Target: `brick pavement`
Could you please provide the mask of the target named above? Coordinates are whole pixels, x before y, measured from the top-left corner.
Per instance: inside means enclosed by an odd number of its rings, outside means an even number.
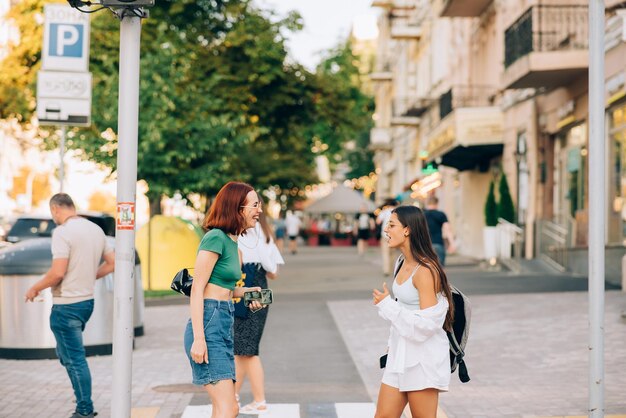
[[[135,349],[133,353],[132,394],[133,418],[167,418],[180,416],[192,397],[189,367],[182,348],[182,330],[188,317],[188,305],[146,308],[145,323],[145,336],[135,339]],[[72,390],[65,371],[57,360],[37,360],[21,361],[0,359],[0,417],[7,418],[34,417],[65,418],[70,416],[74,407]],[[93,380],[93,398],[96,409],[102,417],[110,417],[110,408],[112,373],[112,356],[97,356],[88,358]],[[166,385],[179,385],[183,391],[169,392]],[[156,391],[160,386],[165,390]]]
[[[449,392],[441,396],[441,406],[449,418],[513,418],[543,416],[585,415],[587,410],[588,345],[587,294],[583,292],[492,295],[471,296],[472,308],[472,322],[466,356],[471,382],[463,385],[454,374]],[[378,356],[385,351],[388,334],[388,324],[378,316],[370,300],[328,301],[329,307],[372,398],[376,397],[381,374],[376,363]],[[618,291],[610,291],[606,293],[605,348],[605,402],[607,414],[626,416],[626,326],[620,318],[625,295]]]
[[[450,392],[441,396],[441,404],[449,418],[510,417],[585,415],[587,399],[587,294],[583,292],[470,296],[474,308],[467,361],[472,382],[461,385],[454,375]],[[353,274],[355,267],[349,256],[352,252],[334,249],[337,259],[330,277],[318,277],[311,259],[304,248],[301,254],[290,259],[290,267],[299,276],[280,281],[281,294],[294,295],[328,291],[332,298],[327,304],[372,401],[376,398],[380,376],[376,361],[385,348],[388,330],[387,324],[377,316],[368,296],[371,283],[379,283],[377,269],[373,269],[372,278]],[[132,418],[180,418],[185,409],[202,390],[190,385],[189,367],[182,349],[182,333],[188,313],[187,305],[147,306],[145,314],[146,335],[137,339],[133,357]],[[0,418],[38,417],[67,418],[73,409],[71,388],[64,370],[56,360],[20,361],[0,359]],[[606,414],[626,415],[626,325],[619,316],[626,305],[624,293],[609,291],[606,295]],[[102,418],[110,416],[112,356],[88,358],[94,379],[94,403]],[[378,257],[365,259],[375,265]],[[354,262],[363,263],[363,259],[354,256]],[[281,382],[268,382],[269,387]]]

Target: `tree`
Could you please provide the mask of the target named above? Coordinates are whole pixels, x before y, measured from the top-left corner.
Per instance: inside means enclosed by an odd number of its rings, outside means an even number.
[[[329,62],[314,74],[287,59],[285,36],[301,28],[300,16],[292,14],[280,19],[253,6],[249,0],[160,0],[151,11],[151,17],[142,22],[140,100],[138,158],[138,178],[148,182],[151,203],[157,202],[162,194],[195,193],[209,197],[228,180],[237,179],[249,181],[259,188],[271,188],[297,199],[305,186],[317,181],[314,170],[317,145],[323,135],[326,146],[319,147],[335,161],[341,157],[344,142],[355,137],[364,125],[353,110],[363,113],[362,97],[350,82],[350,73],[335,72]],[[119,45],[119,22],[107,12],[100,12],[92,18],[90,68],[93,75],[92,110],[92,127],[68,131],[68,147],[78,150],[82,157],[116,170]],[[33,115],[36,71],[39,67],[42,28],[40,24],[32,31],[32,21],[40,21],[44,0],[24,0],[13,7],[9,16],[22,35],[20,43],[11,46],[8,56],[0,65],[0,118],[17,118],[26,124]],[[50,129],[48,147],[56,147],[55,135]]]
[[[29,120],[34,109],[36,73],[40,66],[41,46],[43,35],[42,15],[44,0],[17,1],[6,15],[5,19],[12,22],[15,29],[19,34],[19,39],[9,40],[8,47],[10,52],[0,63],[0,119],[17,118],[21,123]]]
[[[36,173],[31,167],[23,166],[17,175],[13,177],[13,187],[9,193],[9,196],[16,201],[20,195],[26,195],[31,199],[28,206],[37,206],[48,198],[51,193],[51,187],[48,173]]]
[[[506,176],[503,172],[500,177],[499,188],[499,196],[500,198],[497,207],[497,216],[511,223],[515,222],[515,210],[513,202],[508,185]]]
[[[346,159],[351,167],[347,177],[357,177],[366,176],[374,171],[373,154],[369,147],[369,132],[373,126],[372,117],[375,106],[373,98],[364,93],[359,66],[359,58],[352,51],[351,41],[348,40],[329,52],[327,57],[321,62],[317,69],[317,73],[323,87],[323,93],[320,97],[321,114],[312,127],[312,135],[327,147],[322,153],[327,154],[332,165]],[[345,144],[352,144],[348,149]]]
[[[484,210],[485,216],[485,226],[490,227],[496,226],[498,222],[497,205],[495,195],[495,187],[493,179],[489,186],[489,190],[486,201]]]
[[[104,212],[114,216],[117,212],[116,207],[116,200],[114,196],[106,192],[100,191],[95,191],[89,196],[88,201],[88,210],[95,211]]]

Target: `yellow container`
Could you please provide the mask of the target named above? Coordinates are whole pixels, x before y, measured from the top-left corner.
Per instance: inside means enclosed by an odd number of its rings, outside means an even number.
[[[202,231],[189,222],[176,217],[157,215],[151,218],[150,224],[146,224],[137,231],[136,238],[136,248],[141,261],[143,284],[144,289],[159,290],[170,289],[171,281],[177,271],[183,268],[192,268],[195,263],[196,254],[202,235]],[[148,253],[148,244],[150,234],[150,243],[151,254]]]

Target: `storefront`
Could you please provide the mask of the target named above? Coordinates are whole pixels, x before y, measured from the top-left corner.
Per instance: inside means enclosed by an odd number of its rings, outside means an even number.
[[[609,185],[608,225],[607,232],[607,240],[609,245],[616,244],[626,245],[626,100],[622,100],[619,104],[612,106],[607,113],[608,117],[609,157],[608,165],[609,169],[608,177]]]
[[[440,122],[427,136],[426,149],[428,153],[426,163],[432,163],[437,166],[438,172],[423,178],[421,183],[413,190],[417,196],[433,193],[440,198],[440,209],[446,212],[455,232],[458,250],[461,254],[478,258],[484,258],[483,245],[484,207],[490,181],[494,178],[492,169],[496,162],[500,160],[504,147],[503,114],[499,107],[488,107],[463,107],[455,109]]]
[[[587,156],[587,123],[579,123],[563,130],[556,136],[555,151],[555,164],[554,213],[559,224],[566,225],[571,221],[575,224],[573,242],[574,246],[587,246],[588,219]]]

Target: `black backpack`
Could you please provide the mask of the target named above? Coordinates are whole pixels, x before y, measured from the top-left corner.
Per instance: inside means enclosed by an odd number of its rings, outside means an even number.
[[[449,341],[450,351],[450,356],[451,372],[454,373],[458,365],[458,372],[459,378],[464,384],[470,380],[464,358],[465,353],[464,351],[469,334],[469,328],[471,316],[471,306],[469,300],[460,290],[453,286],[451,286],[452,295],[454,307],[454,320],[452,326],[452,332],[446,332]]]
[[[468,339],[471,314],[471,306],[469,300],[460,290],[451,285],[451,290],[454,308],[454,320],[452,326],[452,332],[446,332],[449,342],[451,374],[458,370],[459,379],[464,383],[470,381],[470,379],[464,359],[465,354],[464,350]],[[403,256],[399,256],[396,262],[394,270],[394,279],[397,274],[404,260]]]

